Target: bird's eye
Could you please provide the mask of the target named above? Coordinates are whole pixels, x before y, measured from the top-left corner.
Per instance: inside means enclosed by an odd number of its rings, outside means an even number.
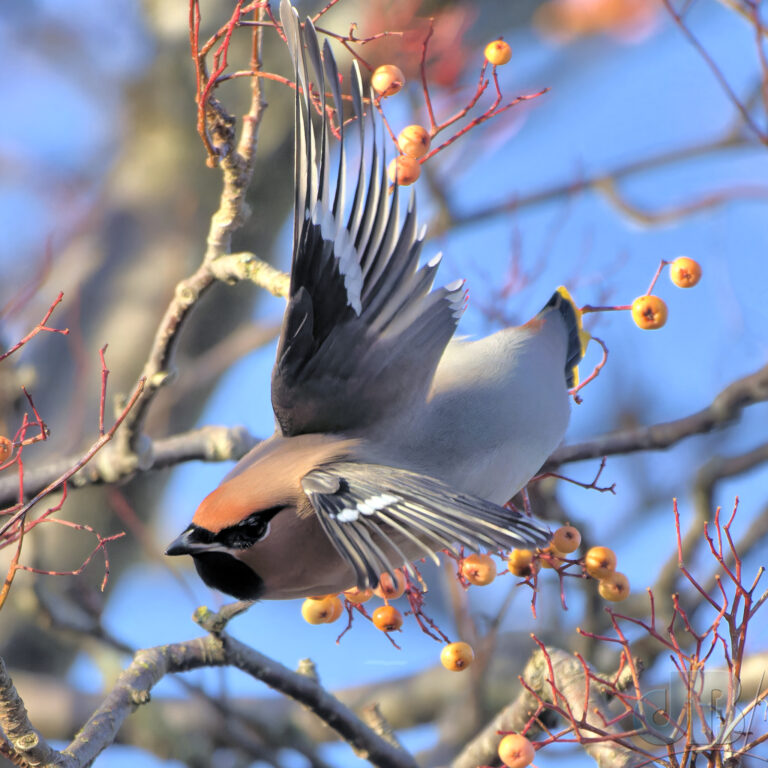
[[[221,530],[215,537],[218,542],[231,549],[245,549],[268,536],[271,519],[284,507],[275,507],[265,510],[261,510],[252,514],[237,524]]]

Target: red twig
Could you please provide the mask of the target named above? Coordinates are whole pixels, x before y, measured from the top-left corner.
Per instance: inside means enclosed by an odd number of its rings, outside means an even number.
[[[663,259],[662,259],[656,271],[646,292],[646,296],[651,294],[660,275],[662,271],[665,266],[672,263]]]
[[[18,565],[21,553],[24,535],[24,524],[22,520],[18,536],[18,543],[7,572],[2,588],[0,588],[0,611],[6,600],[13,582],[16,573],[19,567]]]
[[[34,424],[39,430],[38,434],[27,439],[26,432],[31,425],[28,420],[24,422],[23,426],[15,441],[21,446],[25,446],[37,442],[46,440],[50,433],[48,428],[38,411],[30,394],[23,385],[21,388],[28,402],[34,416],[35,420]]]
[[[540,97],[549,91],[548,87],[536,93],[519,96],[510,102],[499,108],[482,114],[475,118],[451,137],[436,148],[432,150],[419,161],[423,163],[434,155],[448,147],[463,135],[477,126],[491,119],[516,106],[522,102],[531,100]],[[459,119],[465,115],[469,108],[468,108],[450,120],[451,123]],[[448,123],[439,126],[440,131]]]
[[[573,396],[576,403],[580,404],[583,400],[576,394],[597,377],[607,362],[608,356],[608,350],[607,346],[603,340],[593,335],[592,334],[591,339],[598,343],[602,349],[602,358],[594,368],[590,375],[569,391],[569,393]]]
[[[436,123],[432,128],[432,134],[433,136],[447,128],[467,115],[475,106],[489,85],[489,81],[485,79],[485,75],[487,67],[487,60],[486,59],[481,67],[478,83],[474,94],[466,105],[456,113],[438,125]],[[498,98],[495,104],[498,105]]]
[[[597,483],[607,463],[607,457],[602,457],[600,465],[596,474],[592,481],[589,483],[582,482],[557,473],[543,473],[534,477],[530,482],[538,481],[546,477],[552,477],[560,479],[586,489],[593,489],[602,493],[609,492],[615,495],[615,482],[609,486],[599,487]]]
[[[600,306],[585,305],[579,308],[579,310],[583,315],[592,312],[597,312],[620,311],[631,310],[631,305]]]
[[[425,104],[426,106],[430,122],[430,133],[432,137],[436,134],[438,129],[430,96],[426,71],[426,58],[429,41],[434,32],[434,18],[429,18],[429,27],[422,44],[420,67],[421,78]]]
[[[41,522],[48,522],[63,525],[78,530],[87,531],[95,535],[98,543],[84,560],[78,568],[70,570],[48,570],[20,564],[15,567],[18,569],[41,575],[62,576],[74,576],[82,573],[99,550],[103,551],[105,572],[100,588],[102,592],[106,588],[110,572],[110,566],[106,544],[123,537],[126,533],[122,532],[107,537],[103,537],[89,525],[54,518],[50,518]]]
[[[413,615],[422,631],[431,638],[439,642],[450,642],[449,638],[445,635],[436,623],[423,611],[424,597],[424,589],[419,584],[414,582],[407,570],[405,570],[406,588],[405,595],[409,602],[411,610],[407,612]],[[423,582],[420,574],[417,569],[413,566],[417,574],[419,580]]]
[[[746,106],[742,103],[731,87],[722,71],[712,57],[686,24],[681,15],[674,9],[671,0],[663,0],[664,4],[675,23],[689,42],[705,62],[720,85],[729,100],[739,113],[744,122],[761,143],[768,144],[768,137],[755,122]]]
[[[61,475],[42,490],[32,499],[26,503],[8,520],[0,527],[0,537],[20,520],[24,518],[29,510],[33,508],[39,501],[54,491],[64,486],[71,477],[88,463],[98,451],[112,439],[117,430],[129,413],[143,391],[145,380],[141,378],[126,405],[110,429],[96,440],[81,458]]]
[[[335,5],[340,1],[338,0],[329,0],[329,2],[312,17],[312,22],[314,23],[322,16],[326,13]]]
[[[99,435],[104,436],[104,418],[106,394],[107,382],[110,371],[107,369],[104,355],[108,346],[105,344],[100,350],[99,354],[101,363],[101,386],[100,393],[99,416]]]
[[[69,328],[62,329],[50,327],[45,325],[56,307],[63,299],[63,292],[60,292],[57,297],[53,302],[40,322],[24,337],[12,347],[8,350],[0,355],[0,361],[4,360],[23,346],[39,333],[43,331],[65,335],[69,335]]]

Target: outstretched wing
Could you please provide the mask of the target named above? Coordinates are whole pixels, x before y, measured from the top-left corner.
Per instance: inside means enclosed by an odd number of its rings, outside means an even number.
[[[413,194],[401,226],[397,185],[388,204],[388,182],[374,109],[365,114],[362,79],[355,61],[350,76],[352,108],[360,143],[360,157],[353,200],[344,223],[345,140],[343,103],[337,66],[327,41],[321,54],[315,29],[309,19],[301,26],[289,0],[281,0],[281,19],[295,62],[297,85],[295,111],[295,216],[290,292],[272,377],[272,405],[283,435],[347,430],[384,418],[390,409],[401,408],[410,398],[425,397],[441,354],[453,334],[464,303],[463,281],[431,292],[439,257],[418,268],[424,231],[418,232]],[[330,147],[333,120],[340,139],[334,193],[330,192]],[[370,178],[366,180],[367,143],[371,145]],[[332,95],[334,109],[330,109],[326,91]]]
[[[440,549],[455,549],[457,543],[474,551],[544,545],[550,538],[549,532],[536,520],[469,494],[461,493],[439,480],[406,470],[380,465],[340,462],[314,470],[302,478],[302,486],[316,513],[323,529],[340,554],[353,568],[360,588],[375,587],[381,574],[412,560],[426,556],[435,558],[434,551]]]

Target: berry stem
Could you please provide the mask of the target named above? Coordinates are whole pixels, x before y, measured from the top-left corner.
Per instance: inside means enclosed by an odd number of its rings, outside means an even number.
[[[429,29],[422,44],[420,68],[421,79],[425,102],[430,122],[430,132],[433,137],[436,132],[437,125],[429,92],[426,70],[426,59],[429,40],[433,34],[434,30],[434,18],[429,18]]]
[[[578,310],[583,314],[594,312],[618,311],[631,310],[631,305],[602,306],[585,305]]]
[[[672,263],[663,259],[662,259],[652,280],[645,295],[650,295],[665,265]]]

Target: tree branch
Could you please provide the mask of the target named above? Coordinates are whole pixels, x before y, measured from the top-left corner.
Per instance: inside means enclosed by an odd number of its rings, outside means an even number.
[[[541,189],[464,213],[457,213],[445,226],[455,227],[470,225],[487,219],[505,215],[527,207],[533,207],[559,199],[568,198],[581,192],[597,189],[608,181],[615,182],[625,178],[698,157],[733,149],[741,149],[751,146],[757,146],[756,142],[750,141],[740,134],[740,124],[718,138],[654,154],[619,165],[602,173],[557,183]],[[434,238],[444,233],[442,228],[431,228],[430,235]]]
[[[62,768],[85,768],[115,740],[122,723],[138,706],[149,702],[151,689],[166,675],[206,667],[232,666],[241,670],[302,704],[335,730],[353,749],[357,754],[379,768],[416,768],[416,763],[408,753],[390,743],[367,726],[347,707],[311,678],[298,674],[229,636],[208,635],[191,641],[155,647],[137,652],[132,663],[121,674],[110,692],[69,745],[60,754],[29,734],[38,734],[28,721],[24,707],[4,669],[0,666],[0,723],[16,751],[14,735],[35,742],[35,748],[44,750],[43,757],[35,763]]]
[[[245,427],[208,426],[155,441],[147,441],[145,450],[149,458],[140,470],[145,471],[167,468],[188,461],[222,461],[237,460],[258,443],[259,439],[252,436]],[[126,478],[135,472],[137,468],[116,459],[113,453],[102,453],[69,478],[68,482],[71,487],[80,487],[94,484],[113,483]],[[82,459],[82,454],[78,453],[46,462],[38,467],[24,467],[24,487],[26,496],[35,495],[66,473]],[[18,495],[18,478],[9,476],[0,479],[0,506],[12,503]]]
[[[516,699],[498,713],[474,740],[470,742],[452,764],[452,768],[475,768],[479,765],[491,765],[498,762],[497,751],[503,732],[522,732],[539,707],[536,695],[545,702],[554,703],[573,713],[587,733],[591,724],[602,733],[619,732],[618,727],[605,724],[615,717],[597,685],[593,684],[588,687],[589,694],[586,698],[587,685],[584,669],[580,661],[571,654],[557,648],[547,648],[546,655],[540,648],[534,652],[528,662],[521,678],[534,693],[523,686]],[[621,744],[607,738],[585,743],[583,748],[599,765],[614,768],[631,768],[647,761]],[[535,732],[535,727],[526,733],[530,738]],[[555,679],[549,679],[552,672]]]
[[[555,451],[545,465],[544,471],[550,471],[561,464],[617,454],[624,454],[645,450],[659,450],[667,448],[690,436],[707,433],[734,421],[747,406],[768,400],[768,365],[755,372],[730,384],[716,396],[710,406],[683,418],[650,426],[605,435],[586,442],[562,447]]]
[[[223,180],[218,210],[212,215],[203,262],[194,274],[177,285],[174,296],[160,324],[142,375],[148,381],[145,391],[127,422],[116,449],[126,455],[137,454],[140,466],[151,460],[144,448],[142,435],[149,408],[158,390],[174,378],[173,359],[180,336],[181,327],[200,298],[217,279],[215,262],[230,252],[232,233],[241,226],[247,214],[245,198],[253,173],[258,131],[266,105],[262,98],[260,77],[253,77],[251,83],[251,97],[249,111],[243,118],[240,139],[236,140],[234,125],[235,121],[211,96],[206,103],[207,133],[215,143]],[[262,30],[260,26],[253,29],[251,68],[255,71],[261,70]],[[258,7],[256,20],[263,21],[264,7]],[[262,262],[253,256],[251,269]]]
[[[734,420],[745,407],[768,399],[768,365],[755,373],[733,382],[717,395],[710,406],[687,417],[651,426],[605,435],[586,442],[562,447],[554,452],[542,470],[552,471],[562,464],[610,455],[636,452],[642,450],[661,450],[693,435],[707,433]],[[147,443],[147,458],[141,470],[160,469],[191,460],[216,461],[238,460],[259,441],[243,427],[209,426]],[[118,481],[137,469],[131,465],[129,473],[122,473],[110,454],[104,454],[100,459],[79,471],[69,482],[73,487]],[[45,487],[79,459],[78,455],[55,460],[37,468],[25,468],[25,488],[31,495]],[[13,500],[18,488],[16,478],[2,478],[0,482],[0,506]]]
[[[0,658],[0,732],[5,735],[11,748],[19,758],[31,765],[37,765],[50,763],[56,754],[29,721],[26,709],[8,674],[2,658]]]

